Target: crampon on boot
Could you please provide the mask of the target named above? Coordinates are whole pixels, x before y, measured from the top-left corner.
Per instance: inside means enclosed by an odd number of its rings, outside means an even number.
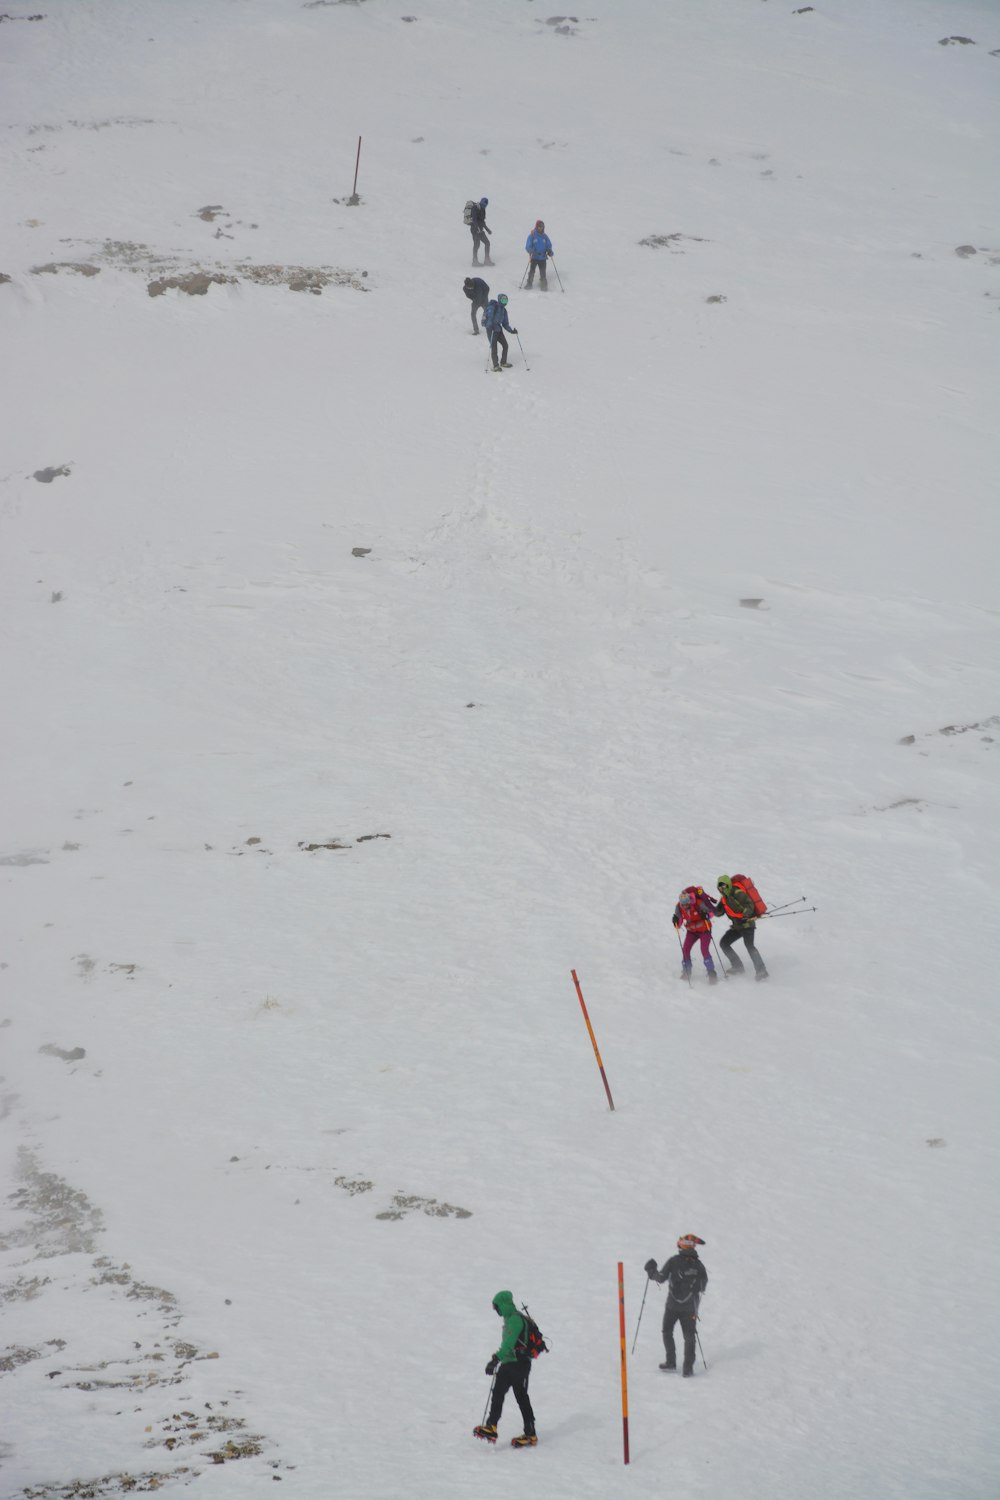
[[[525,1433],[511,1440],[511,1446],[517,1448],[522,1448],[530,1446],[536,1446],[538,1442],[537,1434],[532,1434]]]
[[[476,1426],[473,1430],[473,1435],[494,1445],[497,1441],[498,1431],[496,1425],[486,1424]]]

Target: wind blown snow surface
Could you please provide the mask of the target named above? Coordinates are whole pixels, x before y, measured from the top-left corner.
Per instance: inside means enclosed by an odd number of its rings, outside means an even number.
[[[1,17],[3,440],[0,474],[4,794],[0,1030],[0,1492],[6,1500],[147,1492],[376,1500],[697,1496],[709,1500],[978,1500],[998,1494],[997,828],[1000,725],[997,564],[1000,14],[992,0],[593,0],[577,17],[547,17],[539,0],[190,0],[36,0]],[[805,895],[817,911],[759,924],[770,981],[681,984],[670,914],[681,886],[747,869],[772,905]],[[624,1261],[630,1347],[650,1257],[665,1259],[688,1230],[708,1242],[697,1379],[660,1374],[662,1290],[649,1291],[629,1372],[631,1466],[622,1463],[616,1262]],[[520,1423],[510,1398],[495,1449],[478,1443],[501,1287],[526,1300],[553,1346],[531,1373],[540,1446],[511,1451]],[[493,377],[469,324],[467,198],[483,195],[494,234],[491,291],[510,294],[513,369]],[[525,234],[541,215],[556,249],[551,290],[519,293]],[[616,1102],[609,1111],[570,975],[578,971]]]

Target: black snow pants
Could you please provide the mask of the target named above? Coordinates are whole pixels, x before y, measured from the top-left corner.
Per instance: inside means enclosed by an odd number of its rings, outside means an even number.
[[[488,265],[491,263],[490,256],[491,242],[484,232],[473,224],[471,231],[473,242],[473,264],[479,264],[479,249],[481,244],[485,251],[484,263]]]
[[[479,326],[477,320],[477,312],[484,311],[488,300],[488,290],[480,294],[479,298],[472,301],[471,308],[471,313],[473,332],[478,334],[479,330]]]
[[[498,330],[493,333],[491,340],[491,351],[493,366],[495,368],[499,368],[498,353],[498,347],[502,344],[502,363],[507,364],[509,348],[507,341],[503,332]]]
[[[684,1351],[683,1372],[693,1371],[695,1359],[696,1316],[692,1313],[684,1312],[668,1306],[665,1310],[662,1329],[667,1368],[676,1368],[676,1352],[673,1331],[676,1324],[680,1323],[684,1341]]]
[[[538,271],[540,280],[540,289],[547,290],[547,264],[546,259],[536,260],[532,259],[529,266],[527,282],[527,288],[532,287],[536,270]]]
[[[528,1395],[528,1381],[531,1369],[531,1359],[523,1359],[512,1362],[500,1364],[496,1373],[492,1399],[487,1420],[488,1425],[498,1425],[507,1391],[512,1389],[523,1419],[525,1434],[535,1435],[535,1418]]]
[[[732,951],[734,943],[741,939],[744,940],[756,974],[766,973],[766,967],[755,946],[755,934],[752,926],[740,931],[733,925],[722,938],[720,944],[721,951],[729,961],[733,972],[740,973],[744,972],[744,966],[740,958]]]

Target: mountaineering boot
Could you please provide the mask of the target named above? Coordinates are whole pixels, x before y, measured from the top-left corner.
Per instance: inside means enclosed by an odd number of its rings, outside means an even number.
[[[676,1363],[674,1362],[665,1361],[659,1364],[659,1369],[662,1371],[667,1371],[671,1372],[676,1371]]]
[[[731,976],[742,976],[746,971],[742,965],[738,967],[731,965],[727,972]]]
[[[508,368],[512,367],[512,363],[505,359],[501,361],[501,368]]]
[[[691,1377],[695,1374],[693,1367],[689,1367],[685,1366],[682,1371],[682,1377],[687,1378]]]
[[[484,1440],[490,1443],[496,1443],[498,1434],[497,1425],[487,1424],[477,1426],[473,1429],[473,1433],[476,1437]]]
[[[537,1434],[533,1433],[525,1433],[511,1440],[511,1447],[520,1448],[537,1445],[538,1441]]]
[[[767,969],[763,969],[758,971],[755,977],[758,982],[767,979],[769,976]]]
[[[713,970],[709,970],[707,973],[708,981],[710,985],[715,985],[718,981],[718,974]]]
[[[484,266],[495,266],[496,263],[491,259],[487,257],[484,262]]]

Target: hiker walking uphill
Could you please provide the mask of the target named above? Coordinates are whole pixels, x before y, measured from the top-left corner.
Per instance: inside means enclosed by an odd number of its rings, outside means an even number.
[[[518,330],[510,326],[507,309],[508,301],[506,294],[500,294],[498,298],[488,302],[483,315],[483,326],[490,338],[490,352],[494,371],[509,367],[508,355],[509,349],[504,330],[516,335]],[[502,360],[498,360],[498,352],[502,346]]]
[[[692,967],[691,954],[696,942],[699,946],[710,985],[717,983],[718,978],[711,952],[711,920],[716,911],[716,904],[700,886],[688,886],[681,893],[672,918],[673,925],[679,936],[681,925],[687,930],[682,945],[682,979],[690,979]]]
[[[754,899],[742,883],[747,877],[720,876],[717,883],[720,894],[718,906],[730,919],[732,924],[721,940],[720,946],[730,965],[729,974],[743,974],[745,970],[743,963],[733,950],[735,943],[742,939],[753,963],[756,979],[760,981],[768,978],[768,971],[756,948],[754,925],[758,913]],[[760,906],[764,904],[757,895],[757,900]]]
[[[508,1390],[512,1390],[524,1423],[524,1433],[512,1440],[512,1447],[527,1447],[537,1445],[534,1414],[528,1395],[528,1382],[533,1356],[545,1348],[541,1335],[528,1317],[518,1312],[510,1290],[501,1290],[493,1297],[492,1308],[503,1320],[503,1331],[499,1347],[486,1365],[486,1374],[495,1377],[485,1422],[473,1429],[474,1436],[495,1444],[498,1434],[498,1424]]]
[[[465,222],[469,225],[473,243],[473,265],[479,265],[479,247],[483,247],[485,251],[484,264],[489,266],[494,264],[490,257],[491,244],[488,235],[492,233],[485,221],[488,199],[484,197],[476,203],[473,199],[467,202],[465,212]]]
[[[701,1297],[707,1287],[708,1275],[698,1256],[696,1246],[706,1243],[696,1235],[688,1234],[680,1237],[677,1242],[678,1253],[667,1260],[660,1270],[653,1258],[647,1261],[644,1268],[648,1277],[660,1284],[669,1283],[662,1328],[665,1358],[658,1368],[664,1371],[676,1370],[675,1325],[680,1323],[684,1341],[683,1377],[694,1375],[697,1313]]]
[[[489,296],[489,286],[482,278],[465,278],[463,290],[465,294],[471,301],[472,332],[478,336],[479,328],[477,320],[477,312],[484,311],[487,305]]]
[[[536,270],[539,272],[540,290],[547,290],[546,268],[548,259],[553,257],[554,252],[551,241],[545,231],[545,226],[543,220],[538,220],[526,240],[525,249],[530,257],[527,280],[527,289],[532,287]]]

